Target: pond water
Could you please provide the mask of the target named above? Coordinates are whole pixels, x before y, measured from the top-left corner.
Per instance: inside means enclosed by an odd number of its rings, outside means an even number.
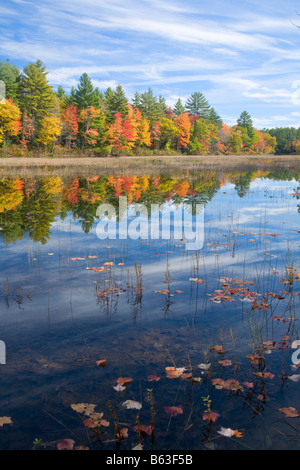
[[[1,342],[0,449],[57,449],[62,441],[75,448],[131,450],[137,446],[146,450],[243,449],[300,449],[300,403],[297,349],[300,293],[300,169],[270,169],[196,171],[179,175],[100,176],[93,174],[85,177],[50,175],[35,177],[0,177],[0,250],[1,260],[0,283],[0,336]],[[144,226],[152,221],[148,211],[152,204],[175,208],[174,214],[187,212],[195,223],[200,213],[202,242],[198,249],[190,249],[184,232],[180,237],[159,238],[132,236],[100,239],[97,209],[104,202],[117,211],[112,227],[119,227],[126,214],[118,212],[120,196],[126,196],[129,210],[138,202],[140,213],[128,212],[128,224],[142,213]]]

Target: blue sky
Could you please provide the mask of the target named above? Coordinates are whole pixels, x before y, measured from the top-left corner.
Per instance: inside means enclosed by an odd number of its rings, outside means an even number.
[[[172,0],[36,0],[0,0],[0,60],[8,60],[22,69],[27,63],[41,59],[47,67],[49,82],[56,88],[60,83],[68,92],[71,86],[77,86],[81,74],[86,72],[101,90],[121,84],[125,90],[127,98],[131,100],[135,91],[144,92],[150,87],[156,96],[163,95],[171,107],[179,97],[183,102],[195,91],[201,91],[227,124],[234,124],[242,111],[248,110],[257,128],[289,126],[300,127],[300,28],[300,2],[288,0],[253,0],[249,1],[193,0],[178,1]]]

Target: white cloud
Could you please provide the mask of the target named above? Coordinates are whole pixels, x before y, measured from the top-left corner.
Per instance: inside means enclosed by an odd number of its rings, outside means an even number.
[[[9,7],[0,7],[1,26],[0,55],[5,59],[24,65],[39,58],[45,63],[49,72],[48,79],[56,87],[59,83],[67,89],[76,85],[83,72],[88,73],[100,89],[119,83],[130,92],[153,86],[159,95],[163,90],[168,101],[172,102],[172,96],[185,97],[198,90],[204,93],[220,115],[227,115],[229,119],[236,121],[236,114],[248,108],[256,122],[267,122],[272,125],[278,122],[294,122],[289,118],[297,109],[296,103],[292,103],[294,91],[291,84],[299,77],[299,45],[300,31],[294,24],[300,17],[296,14],[292,0],[278,0],[275,4],[270,1],[246,0],[242,4],[236,0],[225,3],[221,0],[213,0],[209,3],[192,0],[187,0],[184,4],[178,0],[93,0],[63,0],[42,0],[32,3],[25,0],[12,0]]]

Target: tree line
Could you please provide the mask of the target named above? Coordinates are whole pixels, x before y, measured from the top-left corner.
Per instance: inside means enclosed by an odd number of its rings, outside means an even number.
[[[52,150],[57,147],[66,150],[79,149],[83,151],[90,148],[94,154],[105,155],[147,155],[173,152],[204,155],[215,154],[267,154],[274,153],[277,145],[276,136],[265,130],[261,131],[254,128],[251,117],[247,111],[242,112],[235,125],[229,126],[224,123],[215,108],[211,106],[203,94],[197,91],[191,94],[184,103],[179,98],[173,107],[168,106],[163,96],[155,96],[151,88],[142,93],[136,92],[132,100],[128,100],[122,86],[118,85],[114,90],[109,86],[104,92],[94,86],[88,74],[83,73],[79,80],[77,87],[72,87],[68,94],[60,85],[55,91],[48,81],[46,67],[41,60],[28,64],[22,71],[8,61],[0,63],[0,79],[5,83],[6,93],[5,99],[0,102],[0,147],[19,147],[21,156],[34,149]]]

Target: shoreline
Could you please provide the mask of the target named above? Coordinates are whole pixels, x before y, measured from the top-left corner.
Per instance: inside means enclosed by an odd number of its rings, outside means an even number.
[[[268,170],[292,165],[300,168],[300,155],[239,155],[225,156],[221,155],[207,156],[191,155],[171,156],[131,156],[109,157],[14,157],[0,158],[0,176],[12,176],[12,172],[17,176],[60,174],[71,175],[77,174],[94,175],[98,174],[107,175],[133,175],[169,173],[184,173],[202,171],[241,170],[241,165],[243,170]]]
[[[171,161],[176,162],[185,161],[208,163],[221,160],[227,162],[239,160],[256,161],[273,160],[274,162],[285,161],[300,161],[300,155],[292,155],[288,154],[286,155],[171,155],[135,156],[105,157],[86,156],[80,157],[46,157],[42,156],[18,157],[4,157],[0,158],[0,166],[25,166],[54,165],[70,165],[74,164],[85,165],[91,165],[103,163],[106,165],[110,163],[121,163],[141,161]]]

